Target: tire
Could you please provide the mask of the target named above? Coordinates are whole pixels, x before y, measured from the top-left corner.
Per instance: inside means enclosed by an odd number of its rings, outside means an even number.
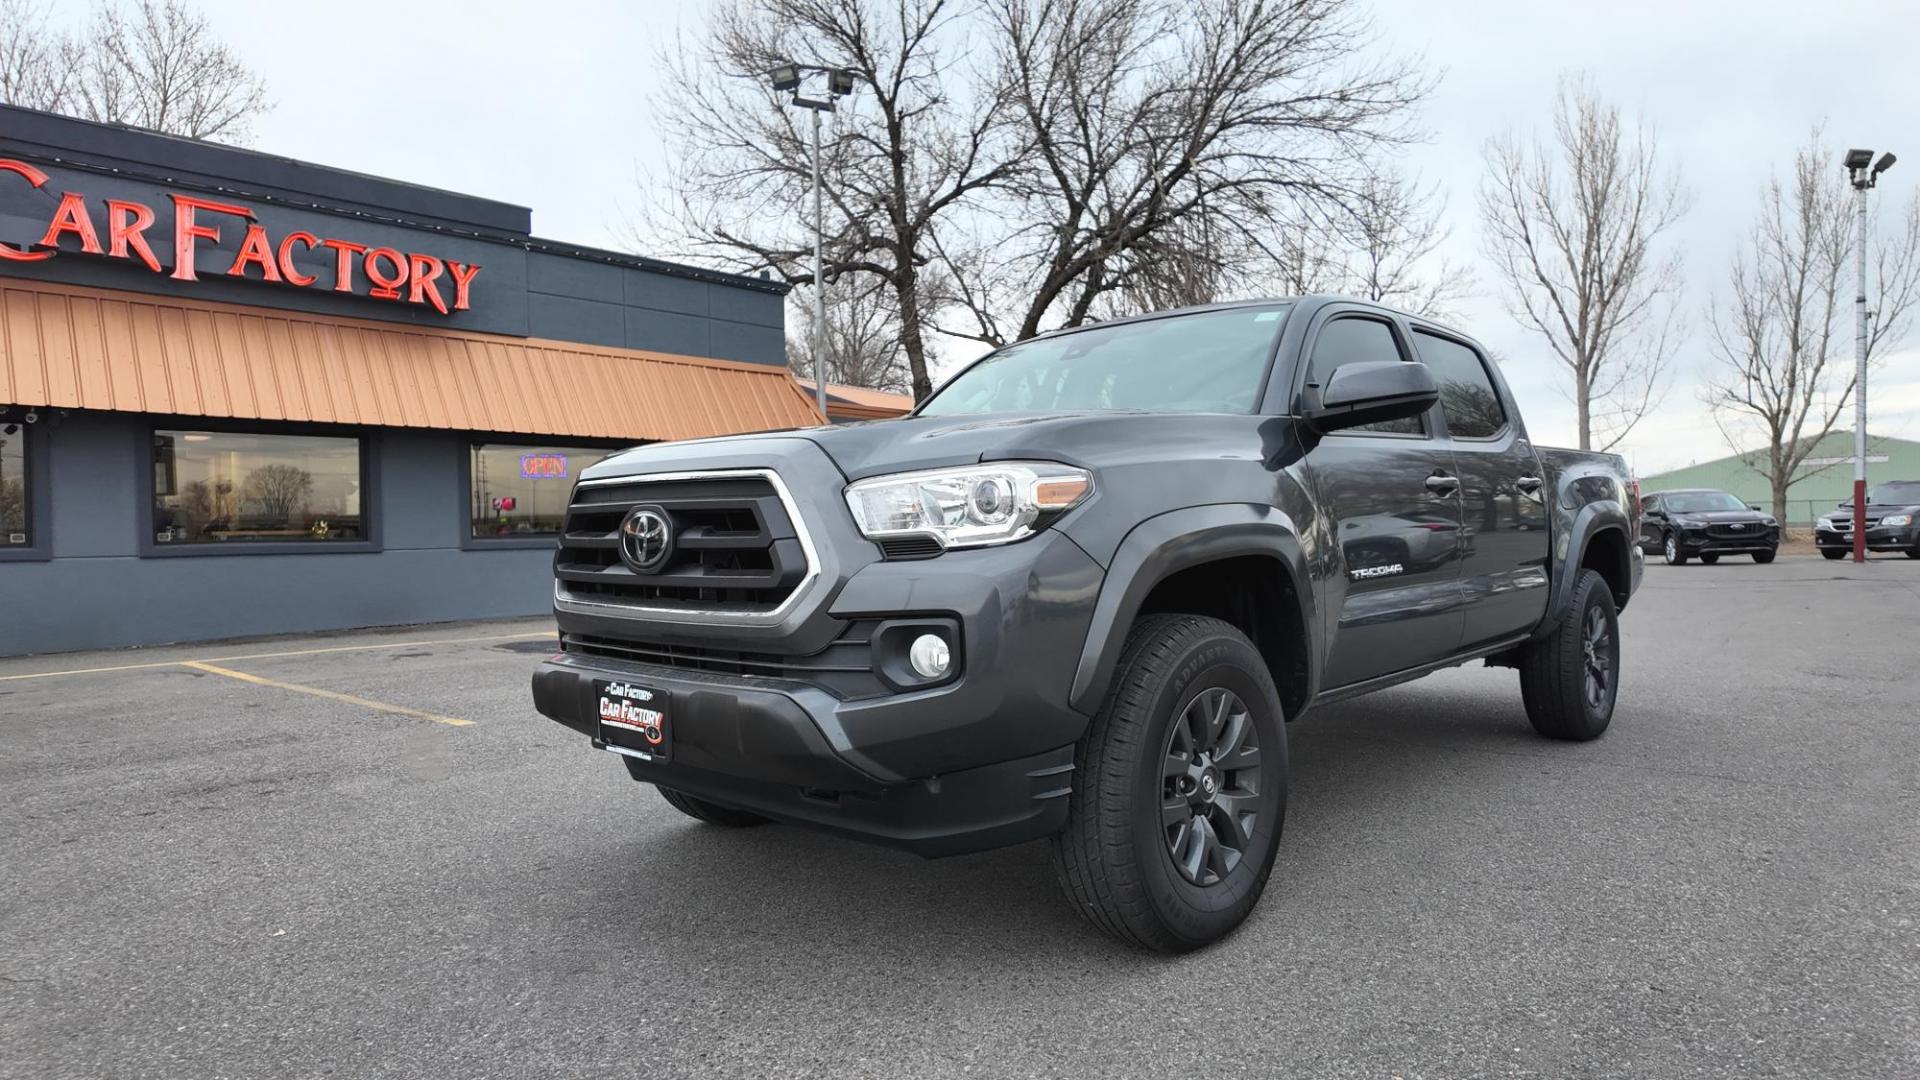
[[[1152,615],[1133,623],[1106,699],[1075,751],[1075,781],[1065,826],[1052,840],[1055,869],[1063,890],[1083,919],[1130,945],[1167,952],[1183,952],[1214,942],[1234,930],[1249,915],[1267,883],[1284,820],[1288,772],[1284,716],[1270,672],[1260,654],[1242,633],[1222,620],[1192,615]],[[1185,770],[1168,766],[1185,759]]]
[[[771,820],[757,814],[724,806],[656,784],[657,790],[667,803],[687,816],[706,823],[732,828],[742,828],[766,824]],[[630,764],[629,770],[636,780],[651,781],[638,775],[634,766]]]
[[[665,787],[656,787],[665,801],[688,816],[706,823],[732,828],[743,828],[767,824],[769,819],[753,813],[720,805]]]
[[[1699,556],[1699,561],[1705,565],[1716,565],[1719,559],[1719,555],[1715,554],[1703,554]]]
[[[1673,534],[1669,532],[1663,538],[1663,549],[1665,561],[1668,565],[1678,566],[1683,565],[1688,561],[1688,556],[1680,550]]]
[[[1587,741],[1600,737],[1608,728],[1617,698],[1621,664],[1617,612],[1610,588],[1597,572],[1583,569],[1575,585],[1571,604],[1551,634],[1528,644],[1521,653],[1519,668],[1523,701],[1531,724],[1540,735],[1556,740]],[[1602,675],[1596,699],[1595,675]],[[1590,665],[1589,656],[1596,654],[1596,662]]]
[[[1770,550],[1771,551],[1754,552],[1752,557],[1755,563],[1760,564],[1771,564],[1775,559],[1777,552]]]
[[[1847,552],[1843,549],[1823,548],[1819,550],[1823,557],[1829,560],[1838,560],[1846,556]]]

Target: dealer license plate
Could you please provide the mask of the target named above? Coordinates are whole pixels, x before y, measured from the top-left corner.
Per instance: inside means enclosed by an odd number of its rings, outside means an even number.
[[[665,691],[624,681],[595,681],[599,737],[602,742],[652,760],[664,762],[671,757],[671,733],[668,716],[669,694]]]

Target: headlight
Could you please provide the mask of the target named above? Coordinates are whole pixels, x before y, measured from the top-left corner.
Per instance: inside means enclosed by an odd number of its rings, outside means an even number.
[[[1002,462],[877,477],[853,483],[846,491],[847,503],[862,533],[871,540],[911,536],[928,536],[945,548],[981,546],[1013,542],[1031,535],[1053,518],[1084,501],[1093,491],[1092,475],[1086,470],[1047,462]]]
[[[1878,523],[1883,527],[1903,527],[1911,525],[1913,521],[1913,515],[1909,513],[1883,516]]]
[[[1774,517],[1770,516],[1763,517],[1763,524],[1768,527],[1777,527],[1779,523]]]
[[[1817,520],[1815,527],[1818,530],[1833,531],[1835,527],[1833,522],[1826,518],[1822,518]]]

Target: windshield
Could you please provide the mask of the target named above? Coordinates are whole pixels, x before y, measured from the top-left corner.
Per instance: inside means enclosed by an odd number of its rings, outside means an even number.
[[[1092,328],[1016,344],[997,351],[955,377],[920,409],[919,416],[1021,411],[1135,410],[1165,412],[1249,412],[1253,410],[1273,344],[1284,322],[1287,304],[1218,310]]]
[[[1662,497],[1663,507],[1670,513],[1699,513],[1719,511],[1747,510],[1748,506],[1733,495],[1722,492],[1700,492],[1668,495]]]
[[[1920,481],[1903,481],[1874,485],[1869,489],[1868,500],[1870,504],[1920,504]]]

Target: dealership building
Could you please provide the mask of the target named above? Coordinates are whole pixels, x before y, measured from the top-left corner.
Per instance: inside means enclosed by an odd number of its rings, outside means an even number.
[[[537,613],[548,609],[554,538],[578,472],[614,449],[643,442],[818,424],[812,397],[785,368],[782,284],[534,238],[528,208],[201,142],[0,106],[0,655]]]

